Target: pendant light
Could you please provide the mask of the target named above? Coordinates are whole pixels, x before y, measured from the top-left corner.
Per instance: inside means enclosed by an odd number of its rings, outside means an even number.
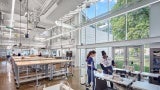
[[[21,6],[22,8],[21,4],[22,0],[18,0],[20,1],[20,27],[19,36],[20,40],[19,47],[23,46],[22,45],[21,40]]]
[[[29,20],[28,22],[29,16],[29,14],[28,7],[29,9],[28,2],[29,4],[28,0],[27,1],[27,33],[25,34],[25,38],[29,38],[29,35],[28,26]]]

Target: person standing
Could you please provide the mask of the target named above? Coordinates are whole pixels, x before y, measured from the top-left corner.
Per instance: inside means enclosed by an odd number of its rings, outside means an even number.
[[[112,75],[113,73],[113,66],[115,65],[114,60],[113,60],[110,58],[108,56],[105,51],[100,52],[102,53],[102,59],[100,63],[100,65],[102,69],[104,74],[107,74]],[[110,82],[111,88],[113,88],[113,84],[114,83]]]
[[[112,68],[113,65],[111,64],[114,64],[112,59],[108,57],[105,51],[102,51],[102,59],[100,63],[101,66],[103,70],[103,73],[107,74],[112,75],[113,71],[113,66]]]
[[[85,86],[90,87],[91,86],[91,82],[93,82],[92,86],[93,88],[93,90],[94,90],[95,86],[95,82],[94,71],[98,71],[97,70],[95,67],[93,58],[95,57],[96,53],[96,51],[92,50],[94,51],[90,51],[87,56],[86,63],[87,61],[87,70],[88,80],[88,84]]]

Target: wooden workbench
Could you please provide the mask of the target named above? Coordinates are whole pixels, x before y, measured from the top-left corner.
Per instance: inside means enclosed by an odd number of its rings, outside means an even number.
[[[58,59],[55,59],[51,60],[44,60],[30,61],[16,62],[14,63],[18,66],[24,66],[37,65],[48,64],[61,63],[72,62],[72,60],[68,60]]]
[[[22,67],[35,66],[37,67],[39,65],[45,65],[45,71],[44,69],[45,73],[45,76],[41,77],[39,77],[41,79],[45,78],[49,78],[50,80],[54,78],[53,77],[55,73],[54,71],[56,70],[53,68],[53,65],[57,64],[64,63],[72,62],[72,60],[57,59],[51,58],[44,58],[40,57],[40,58],[38,57],[34,58],[36,57],[32,57],[30,58],[20,59],[14,58],[12,62],[14,68],[12,69],[14,69],[14,73],[17,85],[18,88],[20,85],[20,83],[27,82],[35,80],[38,81],[38,80],[37,76],[38,77],[36,74],[36,79],[35,77],[33,78],[21,80],[20,77],[21,79],[20,74],[20,70],[18,70]],[[66,69],[65,68],[65,73],[61,72],[61,74],[66,74],[67,72],[67,67],[65,67]],[[50,70],[49,68],[50,65]],[[28,77],[27,75],[26,77]]]
[[[25,61],[32,61],[45,60],[56,60],[53,58],[49,58],[39,57],[36,57],[32,58],[23,58],[25,59],[19,58],[14,58],[12,59],[16,62]]]

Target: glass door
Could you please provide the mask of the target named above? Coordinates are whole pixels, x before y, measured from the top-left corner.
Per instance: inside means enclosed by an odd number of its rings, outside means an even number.
[[[125,47],[114,47],[113,50],[113,55],[116,66],[116,68],[123,68],[123,65],[125,65]]]
[[[113,55],[115,62],[117,68],[125,68],[123,67],[127,65],[130,66],[134,66],[136,72],[137,71],[143,71],[144,63],[143,65],[144,61],[143,62],[144,58],[144,54],[143,47],[141,46],[126,46],[124,47],[113,47]]]
[[[128,61],[127,59],[127,65],[132,66],[134,66],[135,71],[140,71],[141,69],[141,60],[142,62],[141,57],[142,57],[141,54],[141,47],[140,46],[137,46],[133,47],[127,47],[127,57]]]

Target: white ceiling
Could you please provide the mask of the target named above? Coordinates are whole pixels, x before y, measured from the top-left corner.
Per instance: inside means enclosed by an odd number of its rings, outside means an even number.
[[[37,26],[45,28],[48,28],[54,25],[55,21],[58,20],[65,15],[71,11],[76,9],[78,5],[80,5],[84,0],[29,0],[29,13],[32,14],[31,16],[31,23],[29,25],[29,30],[30,38],[29,40],[32,40],[32,42],[35,37],[42,37],[47,38],[50,36],[46,35],[40,35],[46,30],[44,29],[36,28],[33,26],[35,26],[33,22],[37,22],[38,23]],[[0,9],[3,13],[3,22],[1,26],[9,26],[10,24],[11,11],[12,5],[12,0],[0,0]],[[13,34],[18,33],[18,35],[20,31],[18,28],[20,28],[20,1],[18,0],[14,0],[16,1],[15,4],[14,23],[13,21],[14,28],[17,28],[17,29],[12,31]],[[21,28],[24,30],[21,30],[22,37],[24,38],[21,39],[28,40],[23,37],[23,35],[28,31],[26,30],[27,26],[27,20],[25,16],[24,17],[26,10],[27,12],[27,0],[22,0],[22,8],[21,15],[22,21]],[[9,33],[9,29],[3,28],[1,28],[5,33]],[[5,36],[4,38],[0,38],[3,39],[7,39]],[[40,19],[40,21],[37,20]]]

